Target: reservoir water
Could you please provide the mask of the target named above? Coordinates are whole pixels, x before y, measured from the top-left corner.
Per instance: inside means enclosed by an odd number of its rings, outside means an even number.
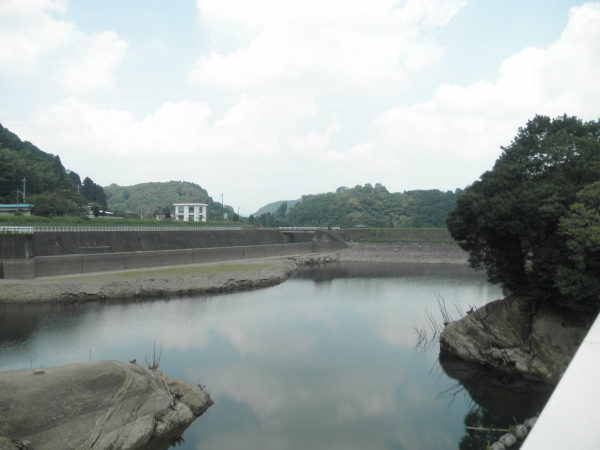
[[[435,346],[426,352],[415,351],[416,337],[414,328],[426,325],[428,312],[438,316],[438,301],[442,298],[452,315],[501,297],[501,291],[464,266],[379,264],[346,264],[306,271],[278,286],[252,291],[190,298],[119,303],[1,307],[0,312],[0,370],[47,367],[91,360],[151,360],[154,349],[161,357],[159,370],[169,376],[204,385],[216,403],[185,432],[177,449],[420,449],[485,448],[486,439],[465,432],[465,422],[493,424],[511,419],[493,410],[497,399],[480,406],[458,382],[446,375],[437,362],[439,348]],[[530,400],[520,394],[517,401],[527,414],[545,399]],[[481,392],[489,393],[487,375],[477,383]]]

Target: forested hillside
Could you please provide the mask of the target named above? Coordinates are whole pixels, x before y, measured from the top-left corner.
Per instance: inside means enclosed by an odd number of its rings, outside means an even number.
[[[191,202],[208,203],[207,212],[208,220],[216,221],[223,219],[223,209],[221,203],[213,201],[205,189],[195,183],[182,181],[171,181],[167,182],[151,182],[128,186],[120,186],[112,184],[104,188],[109,209],[117,214],[134,214],[138,216],[151,217],[157,213],[173,212],[173,203]],[[235,219],[233,209],[225,204],[225,212],[230,220]]]
[[[445,227],[445,219],[448,212],[454,208],[457,193],[449,191],[427,190],[406,191],[402,193],[390,193],[382,184],[367,185],[352,188],[340,187],[335,192],[303,196],[300,202],[291,208],[283,202],[275,213],[265,213],[253,219],[264,225],[279,226],[338,226],[346,228],[362,225],[369,227],[394,227],[409,228],[428,227],[432,228]]]
[[[282,200],[270,203],[260,208],[254,215],[259,216],[262,214],[270,213],[275,214],[285,203],[287,210],[293,207],[302,200],[298,199],[296,200]]]
[[[37,194],[51,192],[61,189],[75,189],[81,182],[79,177],[76,173],[68,171],[63,167],[59,157],[44,152],[29,142],[23,141],[16,135],[0,125],[0,200],[4,203],[16,203],[16,190],[23,190],[22,178],[26,178],[26,194]]]
[[[78,215],[86,213],[83,207],[89,202],[98,204],[102,208],[106,207],[103,189],[89,178],[85,178],[83,184],[77,173],[65,169],[58,155],[54,155],[44,152],[30,142],[21,140],[17,135],[0,125],[0,203],[23,203],[23,190],[25,190],[25,201],[36,206],[36,214],[48,216],[67,215]],[[23,188],[25,178],[25,189]]]

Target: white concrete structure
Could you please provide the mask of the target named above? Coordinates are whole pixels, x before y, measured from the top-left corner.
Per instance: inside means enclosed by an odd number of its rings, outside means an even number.
[[[206,222],[206,218],[207,204],[203,203],[175,203],[174,206],[175,210],[174,212],[176,221],[185,221],[202,222]]]
[[[600,403],[600,388],[599,384],[600,376],[600,316],[598,316],[543,410],[538,420],[521,448],[523,450],[554,449],[600,450],[600,428],[598,424],[598,407]]]

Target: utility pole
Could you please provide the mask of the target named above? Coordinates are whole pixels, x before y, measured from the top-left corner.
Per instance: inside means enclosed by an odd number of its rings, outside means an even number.
[[[23,186],[22,197],[23,203],[25,203],[25,197],[26,187],[26,183],[27,179],[24,177],[21,181],[23,182]]]
[[[222,198],[222,220],[225,221],[225,213],[224,206],[223,193],[221,194]]]
[[[16,211],[18,214],[19,210],[19,194],[21,194],[22,200],[24,203],[24,193],[18,190],[16,192]]]

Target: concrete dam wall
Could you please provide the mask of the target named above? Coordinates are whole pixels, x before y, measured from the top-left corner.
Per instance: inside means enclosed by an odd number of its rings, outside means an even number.
[[[36,232],[32,234],[0,234],[0,278],[29,278],[58,275],[178,265],[227,260],[260,258],[331,251],[345,247],[345,242],[334,233],[326,231],[302,232],[283,232],[276,230],[161,231],[70,231]]]

